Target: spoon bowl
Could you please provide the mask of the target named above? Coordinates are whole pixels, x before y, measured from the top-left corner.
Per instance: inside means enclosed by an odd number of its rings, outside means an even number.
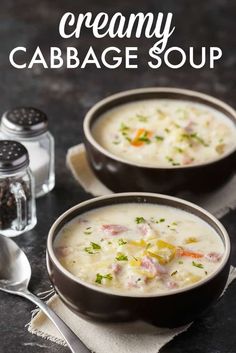
[[[9,239],[2,236],[0,236],[0,271],[0,289],[6,292],[15,294],[13,293],[27,289],[31,276],[31,268],[28,260],[24,252],[18,247],[16,243]]]
[[[91,352],[66,324],[59,318],[55,312],[36,296],[29,291],[28,288],[31,276],[31,268],[27,257],[14,241],[0,234],[0,290],[23,297],[31,301],[39,307],[51,320],[55,325],[64,338],[68,346],[73,353],[87,353]]]

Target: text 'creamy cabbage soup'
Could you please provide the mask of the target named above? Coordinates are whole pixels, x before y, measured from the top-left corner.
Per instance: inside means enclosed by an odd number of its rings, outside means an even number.
[[[236,128],[232,121],[222,113],[210,107],[199,103],[178,100],[156,99],[133,102],[121,105],[108,111],[99,117],[93,127],[92,132],[95,139],[102,147],[114,155],[128,161],[142,165],[157,167],[164,167],[183,166],[206,163],[218,159],[223,155],[236,147]]]
[[[202,280],[215,271],[221,262],[224,251],[224,246],[220,237],[213,228],[199,218],[187,212],[167,206],[148,204],[129,203],[102,207],[83,214],[66,225],[60,232],[55,240],[54,246],[56,255],[64,268],[83,281],[108,289],[113,292],[122,293],[151,293],[156,294],[166,291],[186,287]]]

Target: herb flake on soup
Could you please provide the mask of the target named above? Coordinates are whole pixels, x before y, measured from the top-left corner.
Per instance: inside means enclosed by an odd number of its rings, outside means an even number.
[[[101,146],[114,155],[128,161],[142,165],[166,167],[183,166],[205,163],[219,158],[234,148],[236,143],[236,129],[232,121],[222,113],[212,108],[202,104],[193,102],[174,100],[155,99],[134,102],[121,105],[114,108],[102,115],[95,123],[92,129],[92,132],[95,139]]]
[[[55,240],[54,247],[56,255],[63,267],[80,279],[91,284],[109,289],[114,292],[151,293],[155,294],[189,286],[202,280],[215,271],[218,267],[223,256],[224,250],[223,242],[214,229],[198,217],[184,211],[167,206],[150,204],[144,204],[128,203],[102,207],[85,213],[64,226]]]

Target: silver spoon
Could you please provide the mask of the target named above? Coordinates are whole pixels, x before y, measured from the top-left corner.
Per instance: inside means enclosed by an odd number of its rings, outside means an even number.
[[[68,346],[73,353],[88,353],[90,351],[83,343],[57,315],[54,311],[49,308],[46,304],[28,290],[28,286],[31,276],[31,269],[30,264],[25,254],[18,246],[15,242],[10,239],[0,235],[0,290],[23,297],[28,299],[38,306],[51,320],[55,325],[64,338]]]

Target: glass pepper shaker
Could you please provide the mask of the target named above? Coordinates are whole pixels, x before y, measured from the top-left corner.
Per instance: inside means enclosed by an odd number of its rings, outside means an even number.
[[[25,147],[21,144],[15,141],[9,140],[1,140],[0,143],[0,233],[6,236],[11,237],[16,236],[33,228],[37,224],[34,190],[34,179],[29,168],[29,156]]]
[[[1,120],[1,130],[6,139],[13,139],[22,143],[28,150],[30,161],[30,167],[35,179],[35,192],[37,198],[47,193],[52,190],[55,184],[54,157],[54,139],[48,130],[48,120],[46,115],[41,111],[35,108],[29,107],[20,107],[4,113]]]

